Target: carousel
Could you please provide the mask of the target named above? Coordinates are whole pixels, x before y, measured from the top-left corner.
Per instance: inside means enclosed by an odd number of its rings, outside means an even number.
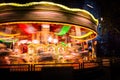
[[[45,2],[41,1],[43,2],[32,2],[24,4],[12,3],[4,3],[0,4],[0,49],[1,65],[2,63],[13,64],[30,64],[51,63],[73,63],[80,62],[80,60],[86,61],[93,60],[97,57],[96,56],[94,48],[94,44],[91,44],[91,49],[89,52],[89,48],[88,41],[93,40],[97,35],[97,30],[98,20],[94,18],[94,16],[87,11],[82,9],[74,8],[70,8],[60,4],[58,4],[51,2]]]

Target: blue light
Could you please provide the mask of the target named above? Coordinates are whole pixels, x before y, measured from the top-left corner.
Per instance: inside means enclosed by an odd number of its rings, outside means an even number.
[[[96,19],[97,18],[100,18],[100,15],[99,8],[96,3],[95,1],[91,0],[84,0],[83,10],[84,9],[88,11],[94,15]]]

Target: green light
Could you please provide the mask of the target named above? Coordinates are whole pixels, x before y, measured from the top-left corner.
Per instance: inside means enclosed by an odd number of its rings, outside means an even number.
[[[69,31],[70,27],[71,26],[68,26],[64,25],[59,33],[55,33],[59,36],[63,36],[64,35]]]
[[[67,44],[63,42],[59,42],[64,46],[67,46]]]

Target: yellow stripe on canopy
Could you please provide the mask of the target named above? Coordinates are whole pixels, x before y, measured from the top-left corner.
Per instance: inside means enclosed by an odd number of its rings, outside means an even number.
[[[80,36],[74,36],[70,35],[70,37],[77,39],[81,39],[89,36],[92,34],[93,34],[93,32],[89,32],[84,35]]]
[[[3,36],[7,36],[12,37],[20,35],[20,33],[14,34],[9,34],[2,32],[0,32],[0,35]]]

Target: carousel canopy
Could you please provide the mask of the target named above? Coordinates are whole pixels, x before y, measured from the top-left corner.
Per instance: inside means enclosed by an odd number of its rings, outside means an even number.
[[[55,34],[59,35],[63,35],[67,33],[70,29],[71,27],[69,26],[79,26],[79,28],[84,28],[86,31],[85,35],[71,35],[69,36],[76,39],[80,39],[84,40],[87,39],[86,36],[88,37],[90,35],[95,36],[93,37],[94,39],[97,35],[97,30],[98,20],[94,18],[94,16],[92,14],[85,10],[76,8],[70,8],[63,5],[54,3],[52,2],[47,2],[43,1],[41,2],[32,2],[24,4],[12,3],[1,3],[0,6],[0,26],[5,25],[27,23],[36,23],[40,24],[44,23],[49,24],[61,24],[64,26],[60,29],[62,30],[58,33]],[[20,35],[17,33],[13,34],[9,34],[10,37],[12,35],[14,37],[13,35]],[[5,34],[1,36],[7,35],[4,33],[1,34]],[[77,27],[76,30],[78,29]]]

